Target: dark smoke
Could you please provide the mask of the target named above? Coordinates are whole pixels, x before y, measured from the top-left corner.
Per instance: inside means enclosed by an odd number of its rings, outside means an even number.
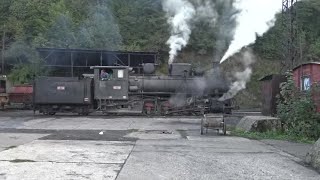
[[[181,90],[177,92],[175,96],[171,97],[169,101],[172,104],[177,107],[181,107],[185,105],[187,105],[194,101],[196,97],[202,97],[208,94],[217,93],[214,91],[218,91],[217,98],[220,98],[224,91],[225,93],[229,88],[229,84],[227,79],[225,78],[223,73],[219,67],[218,66],[208,71],[207,71],[203,77],[196,77],[191,80],[189,84],[185,84]],[[189,96],[185,95],[187,93]],[[220,96],[218,95],[221,94]]]

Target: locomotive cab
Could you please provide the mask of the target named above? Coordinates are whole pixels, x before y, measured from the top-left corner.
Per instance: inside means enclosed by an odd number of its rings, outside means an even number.
[[[126,102],[129,98],[129,69],[131,68],[124,66],[96,66],[90,68],[94,69],[94,99],[97,101],[98,105],[98,109],[103,110],[107,110],[111,105],[113,101],[122,102],[120,101]],[[105,73],[109,75],[105,76],[102,74]]]
[[[183,63],[174,63],[169,65],[169,75],[172,76],[173,76],[190,77],[192,73],[192,68],[191,64]]]

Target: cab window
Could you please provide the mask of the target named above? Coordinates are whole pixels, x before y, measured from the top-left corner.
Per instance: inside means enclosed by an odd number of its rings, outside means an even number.
[[[100,79],[101,81],[105,81],[110,80],[114,78],[114,73],[112,69],[103,69],[101,70],[100,71]]]

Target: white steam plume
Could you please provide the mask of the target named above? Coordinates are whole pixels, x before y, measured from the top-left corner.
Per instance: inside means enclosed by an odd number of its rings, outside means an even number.
[[[188,44],[192,30],[191,29],[191,22],[194,17],[196,13],[196,11],[193,5],[187,0],[163,0],[162,4],[164,10],[167,14],[168,18],[168,23],[170,24],[171,28],[171,36],[167,42],[167,43],[170,47],[169,58],[169,64],[172,64],[178,52],[179,51]]]
[[[224,61],[236,53],[241,50],[241,48],[255,42],[256,38],[256,34],[261,35],[263,34],[270,28],[275,24],[271,21],[274,20],[276,14],[281,8],[281,0],[238,0],[235,5],[237,9],[241,11],[237,18],[238,26],[236,27],[234,39],[220,62]]]
[[[219,100],[222,101],[233,98],[235,96],[242,90],[243,90],[246,88],[246,84],[250,81],[252,73],[252,69],[251,65],[255,62],[255,58],[251,51],[252,50],[248,50],[244,52],[240,58],[241,61],[245,68],[245,70],[241,72],[236,72],[234,73],[234,77],[236,81],[231,84],[230,89],[229,91],[222,96]]]

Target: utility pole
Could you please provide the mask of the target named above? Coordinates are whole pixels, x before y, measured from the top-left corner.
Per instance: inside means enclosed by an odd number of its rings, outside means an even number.
[[[4,24],[3,29],[2,44],[2,53],[1,57],[2,61],[1,60],[2,64],[1,69],[1,74],[5,75],[4,74],[4,57],[5,59],[4,55],[5,51],[5,46],[6,32],[5,28],[6,28]]]
[[[284,35],[283,50],[283,58],[282,65],[281,69],[282,73],[288,70],[292,70],[296,64],[298,59],[297,54],[298,54],[297,47],[298,45],[297,40],[298,42],[297,36],[298,32],[297,27],[296,16],[297,16],[295,4],[297,3],[297,0],[282,0],[282,10],[283,26],[284,30],[283,35]]]

